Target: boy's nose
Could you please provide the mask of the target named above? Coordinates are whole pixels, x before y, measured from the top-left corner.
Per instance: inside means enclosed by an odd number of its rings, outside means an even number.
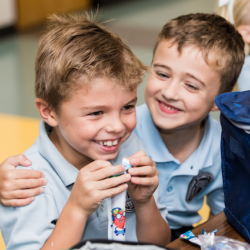
[[[114,118],[110,118],[106,127],[106,131],[110,133],[112,132],[115,133],[119,133],[123,130],[124,126],[120,117],[112,117]]]
[[[162,96],[166,99],[169,100],[178,100],[179,98],[179,83],[176,81],[170,81],[170,83],[169,81],[161,91]]]

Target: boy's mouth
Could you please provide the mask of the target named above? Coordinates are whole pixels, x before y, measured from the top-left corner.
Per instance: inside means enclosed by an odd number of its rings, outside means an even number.
[[[120,142],[118,141],[122,138],[117,138],[119,139],[109,140],[95,140],[95,142],[103,146],[110,147],[115,146]]]
[[[171,105],[170,105],[158,100],[159,105],[161,110],[166,113],[171,113],[173,114],[178,112],[182,110],[178,109],[175,107]]]

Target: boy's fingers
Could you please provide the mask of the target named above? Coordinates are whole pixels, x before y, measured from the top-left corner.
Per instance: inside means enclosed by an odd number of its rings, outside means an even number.
[[[135,184],[146,186],[158,185],[158,178],[154,178],[140,177],[131,177],[131,182]]]
[[[124,184],[120,185],[116,187],[109,189],[101,191],[100,191],[102,195],[102,199],[103,199],[114,196],[121,193],[122,192],[126,190],[127,190],[128,186],[128,184]]]
[[[98,170],[94,173],[93,174],[93,180],[101,180],[109,177],[113,175],[119,174],[125,171],[125,167],[122,165],[118,165],[116,166],[109,166]]]
[[[29,166],[31,165],[31,161],[30,161],[22,154],[20,155],[12,156],[6,159],[2,164],[2,168],[5,169],[12,169],[12,168],[17,166],[20,165],[25,166]]]
[[[33,200],[34,202],[34,197],[29,197],[31,198],[22,199],[18,199],[6,200],[2,200],[2,204],[5,206],[10,206],[15,207],[24,206],[30,204]]]
[[[23,190],[17,190],[9,193],[9,197],[5,197],[8,199],[15,199],[19,198],[20,199],[24,199],[28,198],[33,197],[42,193],[43,193],[43,189],[42,187],[38,187],[38,188],[27,189]]]
[[[151,166],[145,166],[141,167],[135,168],[130,168],[128,171],[128,173],[132,175],[132,176],[135,175],[152,176],[156,175],[157,171],[156,168],[152,168]]]
[[[93,162],[84,167],[86,171],[87,168],[90,172],[94,172],[100,169],[105,168],[113,165],[110,162],[102,160],[97,160]]]
[[[22,180],[24,179],[16,180],[15,183],[15,188],[12,190],[19,189],[28,189],[35,188],[43,186],[47,184],[47,180],[43,178],[39,179],[28,179]]]
[[[18,189],[24,189],[35,188],[43,186],[47,184],[47,180],[43,178],[39,179],[23,179],[11,181],[5,182],[3,182],[2,188],[2,192],[10,192],[14,191]]]
[[[155,163],[147,156],[144,156],[140,157],[134,157],[130,159],[130,164],[134,166],[155,166]]]
[[[115,187],[124,183],[130,180],[131,179],[131,175],[129,174],[124,174],[122,175],[121,175],[117,177],[108,178],[104,180],[98,182],[98,189],[101,190],[109,189]]]
[[[141,150],[141,151],[136,152],[136,153],[129,157],[129,159],[140,157],[146,156],[146,153],[145,152]]]
[[[18,169],[14,171],[12,171],[13,178],[14,177],[13,179],[38,179],[44,177],[44,173],[40,171],[33,170],[27,169]]]

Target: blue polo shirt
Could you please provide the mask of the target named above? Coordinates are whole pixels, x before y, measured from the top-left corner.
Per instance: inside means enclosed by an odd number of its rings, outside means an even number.
[[[177,229],[183,226],[189,226],[200,221],[201,217],[198,213],[203,204],[204,196],[207,196],[207,202],[213,214],[217,214],[223,210],[224,206],[224,199],[222,178],[221,169],[220,143],[221,133],[221,129],[220,124],[209,115],[205,123],[205,130],[203,138],[197,150],[182,164],[170,154],[161,137],[154,123],[147,105],[143,104],[137,108],[137,125],[134,131],[143,142],[149,155],[156,163],[159,174],[160,204],[166,206],[168,211],[167,219],[171,229]],[[210,173],[213,177],[213,181],[209,184],[189,202],[186,201],[186,197],[189,186],[193,178],[199,174],[200,173]]]
[[[39,136],[35,142],[25,153],[26,157],[32,162],[30,169],[43,171],[48,182],[44,189],[43,193],[35,197],[35,200],[29,205],[21,207],[6,207],[0,204],[0,226],[7,250],[13,249],[28,250],[41,249],[44,244],[51,234],[62,210],[67,201],[79,171],[75,167],[65,160],[50,140],[43,121],[41,121],[39,128]],[[91,239],[108,239],[108,214],[106,200],[104,200],[97,210],[97,211],[90,215],[87,221],[82,240]],[[128,140],[121,145],[118,155],[112,162],[113,166],[120,164],[123,157],[128,157],[140,150],[145,150],[142,143],[133,132]],[[131,241],[137,241],[136,228],[136,217],[135,212],[126,212],[126,240]],[[165,207],[159,204],[159,208],[163,217],[166,217],[167,211]],[[159,198],[157,189],[154,194],[156,202]]]

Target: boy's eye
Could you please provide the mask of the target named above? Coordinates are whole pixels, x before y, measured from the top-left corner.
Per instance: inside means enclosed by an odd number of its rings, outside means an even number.
[[[104,113],[103,112],[103,111],[98,111],[88,114],[94,116],[98,116]]]
[[[197,87],[191,84],[186,84],[186,86],[187,86],[189,90],[193,91],[197,91],[199,89]]]
[[[161,78],[170,78],[168,74],[161,72],[156,72],[157,75]]]
[[[125,106],[121,109],[124,110],[130,110],[134,108],[136,106],[132,105],[129,105]]]

